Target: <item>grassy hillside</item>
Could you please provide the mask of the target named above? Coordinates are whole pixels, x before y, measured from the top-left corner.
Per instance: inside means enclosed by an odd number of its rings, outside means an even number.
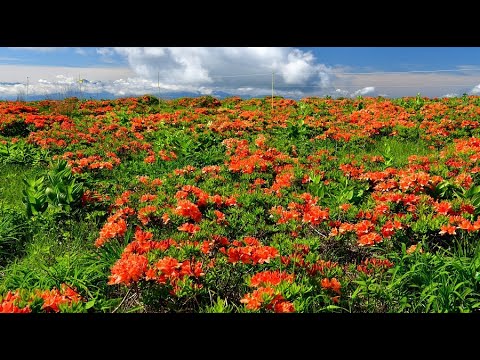
[[[147,96],[96,102],[71,98],[62,101],[0,102],[0,312],[395,312],[474,312],[480,308],[480,256],[478,234],[480,227],[480,97],[472,96],[438,99],[415,97],[396,99],[372,98],[336,99],[311,97],[297,101],[276,97],[254,99],[198,97],[167,100]]]

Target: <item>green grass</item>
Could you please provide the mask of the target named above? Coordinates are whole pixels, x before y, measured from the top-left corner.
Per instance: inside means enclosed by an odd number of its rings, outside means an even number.
[[[59,288],[63,282],[74,286],[87,301],[97,297],[98,293],[102,294],[101,298],[105,299],[110,291],[106,284],[105,272],[108,271],[107,264],[100,259],[93,245],[99,224],[98,220],[94,219],[84,220],[79,219],[60,222],[56,223],[47,219],[39,219],[33,226],[34,235],[26,246],[23,257],[19,257],[0,272],[0,293],[18,288],[39,289],[50,289],[54,287]],[[111,296],[112,301],[116,301],[115,296]]]
[[[396,138],[385,138],[377,141],[367,151],[372,155],[383,155],[385,158],[385,145],[388,145],[390,149],[390,155],[393,160],[391,166],[399,168],[409,163],[408,162],[408,157],[415,155],[419,157],[430,155],[434,152],[427,147],[422,141],[403,140]]]
[[[405,256],[399,259],[397,266],[392,271],[393,276],[387,288],[395,292],[396,305],[392,308],[399,312],[471,312],[471,309],[478,309],[480,305],[478,299],[480,295],[480,251],[477,250],[473,257],[462,257],[454,253],[416,253],[412,256]]]
[[[22,192],[23,188],[22,179],[25,177],[32,177],[42,171],[42,168],[19,164],[0,164],[0,204],[6,205],[19,211],[23,211],[24,207],[22,201]]]

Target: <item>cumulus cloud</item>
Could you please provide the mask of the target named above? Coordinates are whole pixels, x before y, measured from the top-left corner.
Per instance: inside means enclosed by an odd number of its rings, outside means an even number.
[[[222,88],[231,90],[244,88],[267,89],[271,86],[272,71],[275,73],[275,82],[277,86],[288,85],[317,85],[321,88],[329,86],[333,70],[322,64],[318,64],[312,53],[292,48],[266,47],[246,47],[236,48],[232,47],[214,48],[191,47],[187,48],[176,47],[170,48],[124,48],[112,49],[118,54],[126,58],[133,71],[140,77],[145,78],[165,84],[192,85],[213,89]]]
[[[365,87],[356,91],[351,94],[351,97],[361,96],[370,95],[375,92],[375,87],[371,86],[367,86],[369,87]]]
[[[473,88],[470,90],[470,92],[472,95],[476,95],[480,94],[480,84],[477,85]]]

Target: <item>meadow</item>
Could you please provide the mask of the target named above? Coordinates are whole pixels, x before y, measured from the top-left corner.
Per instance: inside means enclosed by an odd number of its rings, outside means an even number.
[[[219,100],[210,96],[165,100],[147,95],[111,100],[64,99],[26,102],[0,101],[0,312],[13,313],[396,313],[478,312],[480,305],[480,97],[430,98],[419,96],[394,99],[364,97],[350,98],[308,97],[297,101],[280,97],[245,99],[231,97]]]

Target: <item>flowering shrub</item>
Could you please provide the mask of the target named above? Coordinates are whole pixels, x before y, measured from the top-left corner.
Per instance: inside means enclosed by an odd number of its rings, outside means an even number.
[[[96,284],[97,297],[119,300],[109,311],[195,312],[212,311],[259,312],[424,311],[473,311],[479,307],[477,246],[480,227],[480,127],[478,123],[480,104],[479,97],[428,99],[419,97],[395,99],[371,98],[337,99],[309,97],[298,101],[280,98],[243,100],[235,97],[219,100],[209,96],[160,101],[152,96],[101,101],[70,99],[63,108],[57,101],[0,103],[0,149],[10,157],[13,149],[36,149],[69,168],[67,180],[47,192],[40,178],[25,181],[24,198],[29,215],[44,214],[49,203],[67,207],[74,203],[80,215],[71,221],[95,220],[88,249],[102,267],[103,285]],[[74,290],[64,286],[59,290],[18,289],[6,287],[0,303],[1,312],[60,311],[85,310],[85,301]],[[443,288],[431,284],[430,265],[444,275]],[[461,255],[469,270],[460,271],[456,258]]]

